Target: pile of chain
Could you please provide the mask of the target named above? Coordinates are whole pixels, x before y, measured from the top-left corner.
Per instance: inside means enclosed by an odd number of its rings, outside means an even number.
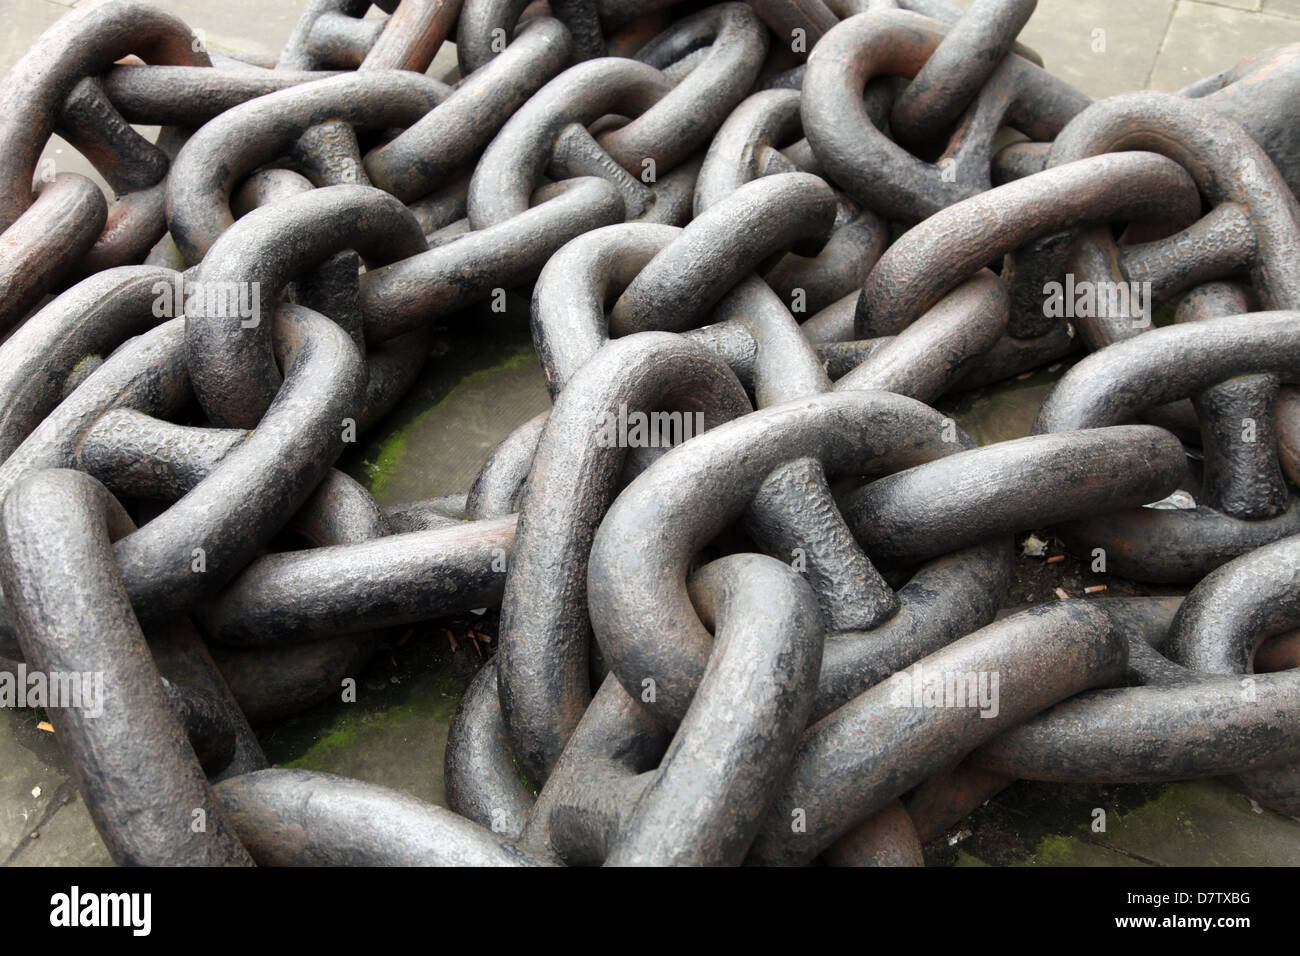
[[[666,0],[390,0],[372,17],[367,0],[313,0],[274,61],[209,53],[186,23],[136,0],[116,0],[59,20],[0,82],[0,585],[0,671],[103,675],[102,713],[52,706],[48,713],[94,821],[117,862],[146,864],[919,864],[922,846],[1016,779],[1101,783],[1231,776],[1263,807],[1300,814],[1300,392],[1300,139],[1291,114],[1300,88],[1298,48],[1275,48],[1178,94],[1137,92],[1092,102],[1015,41],[1035,0],[803,0],[674,5]],[[499,650],[468,687],[449,734],[446,810],[356,779],[269,767],[251,725],[316,705],[362,669],[386,628],[499,606]],[[407,393],[425,365],[433,325],[469,321],[474,304],[530,286],[532,332],[554,405],[497,447],[467,495],[384,508],[333,463]],[[1037,528],[1123,579],[1177,586],[1186,596],[1055,600],[1002,615],[1017,534]],[[1051,389],[1030,437],[980,447],[928,402],[1058,361],[1087,351]],[[55,132],[91,160],[118,196],[40,159]],[[459,66],[441,81],[424,72],[449,37]],[[1174,323],[1154,328],[1150,306],[1177,303]],[[129,124],[162,127],[153,143]]]

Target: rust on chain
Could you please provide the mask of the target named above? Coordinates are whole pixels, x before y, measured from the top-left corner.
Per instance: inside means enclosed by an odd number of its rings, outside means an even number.
[[[1293,119],[1300,44],[1266,50],[1177,94],[1134,92],[1092,103],[1017,41],[1035,0],[786,0],[680,5],[670,0],[381,0],[309,0],[278,56],[208,53],[190,25],[135,0],[69,11],[0,80],[0,668],[101,673],[113,693],[49,710],[77,786],[115,862],[154,865],[924,865],[933,842],[1021,778],[1077,784],[1232,776],[1260,807],[1300,814],[1300,204],[1300,144]],[[498,642],[463,694],[445,744],[446,807],[340,775],[268,767],[258,733],[354,681],[392,631],[486,608],[500,609]],[[342,455],[412,399],[443,328],[479,325],[507,294],[530,297],[531,334],[552,406],[510,431],[459,495],[382,506]],[[1086,597],[1010,606],[1018,534],[1050,535],[1118,581],[1160,584],[1164,597]],[[1026,437],[979,445],[947,412],[955,395],[1065,363]],[[48,162],[56,133],[88,161],[111,190]],[[935,700],[935,676],[957,675],[961,700]],[[456,67],[424,75],[452,37]]]

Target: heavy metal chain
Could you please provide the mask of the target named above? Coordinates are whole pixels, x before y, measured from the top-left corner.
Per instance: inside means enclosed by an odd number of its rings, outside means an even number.
[[[1179,94],[1137,92],[1092,102],[1016,41],[1035,0],[976,0],[966,12],[941,0],[759,0],[708,4],[667,0],[381,0],[311,0],[278,58],[211,54],[187,24],[138,0],[113,0],[56,22],[0,85],[0,673],[99,674],[103,699],[47,707],[79,788],[115,861],[142,864],[918,864],[926,842],[1017,779],[1075,782],[1160,781],[1235,774],[1260,805],[1300,815],[1300,204],[1300,147],[1291,113],[1300,85],[1300,45],[1269,50]],[[252,726],[318,704],[367,663],[388,627],[499,606],[499,649],[466,690],[446,743],[447,810],[357,779],[269,767]],[[500,443],[466,495],[385,508],[334,463],[409,392],[426,362],[433,327],[509,290],[532,290],[532,333],[553,405]],[[1177,587],[1185,596],[1067,599],[1007,609],[1017,533],[1044,529],[1120,578]],[[1074,364],[1052,388],[1027,438],[979,446],[932,402],[1065,359]],[[88,157],[116,195],[40,159],[55,132]],[[440,79],[425,74],[444,41],[455,38],[458,67]],[[275,551],[286,528],[311,546]],[[152,143],[131,124],[162,127]]]

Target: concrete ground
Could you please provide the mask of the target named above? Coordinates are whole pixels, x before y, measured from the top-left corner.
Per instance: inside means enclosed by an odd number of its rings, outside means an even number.
[[[1300,864],[1300,823],[1260,809],[1223,780],[1170,785],[1079,788],[1019,783],[927,848],[929,862],[941,865],[1025,864],[1168,865],[1205,864]],[[505,316],[484,312],[440,331],[429,369],[399,409],[344,465],[385,503],[465,491],[493,444],[550,404],[528,338],[527,300],[511,297]],[[357,704],[330,703],[260,730],[269,756],[277,764],[328,770],[392,786],[431,801],[443,803],[442,754],[448,722],[466,681],[480,661],[496,623],[490,615],[455,619],[390,635],[362,679]],[[1096,98],[1140,88],[1175,91],[1268,46],[1300,40],[1300,0],[1042,0],[1021,39],[1041,53],[1048,68]],[[40,712],[0,710],[0,862],[17,865],[106,864],[110,861],[71,780],[54,736],[40,729]],[[275,54],[304,6],[300,0],[154,0],[201,32],[209,48]],[[959,398],[948,409],[982,443],[1024,435],[1055,375],[1039,372],[1027,380]],[[35,38],[69,10],[95,4],[98,0],[0,0],[6,28],[0,36],[0,71],[6,71]],[[58,170],[91,172],[86,161],[57,139],[46,150]],[[1106,810],[1106,829],[1096,830],[1097,808]],[[1030,582],[1037,570],[1022,568],[1020,583]]]

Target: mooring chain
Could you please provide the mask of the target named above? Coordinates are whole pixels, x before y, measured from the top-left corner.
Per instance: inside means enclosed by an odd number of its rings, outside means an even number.
[[[673,0],[383,0],[311,0],[276,58],[208,52],[201,32],[136,0],[115,0],[61,19],[0,82],[0,332],[0,479],[0,676],[74,673],[103,686],[93,701],[46,707],[95,825],[117,863],[237,865],[922,865],[924,846],[1018,779],[1097,783],[1235,775],[1260,806],[1300,814],[1300,610],[1292,592],[1300,554],[1300,204],[1291,108],[1300,75],[1297,45],[1266,51],[1177,94],[1131,93],[1092,102],[1016,41],[1034,0],[977,0],[965,11],[939,0],[754,0],[675,10]],[[467,686],[447,736],[446,809],[358,779],[268,766],[254,726],[321,704],[357,678],[390,628],[499,607],[499,648]],[[531,286],[531,333],[553,406],[499,443],[465,494],[387,506],[334,465],[414,388],[438,326]],[[1185,597],[1103,597],[1007,607],[1018,535],[1046,530],[1107,575],[1184,587]],[[1066,360],[1027,437],[981,446],[931,402]],[[117,197],[41,158],[56,132],[92,162]],[[426,75],[446,39],[456,38],[456,67]],[[152,143],[131,124],[162,127]]]

